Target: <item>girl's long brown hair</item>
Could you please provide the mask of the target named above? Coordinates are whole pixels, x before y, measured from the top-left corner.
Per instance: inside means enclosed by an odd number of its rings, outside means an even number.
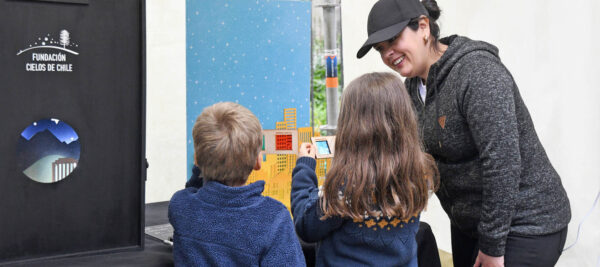
[[[370,73],[361,76],[350,83],[343,92],[335,146],[335,156],[323,187],[324,191],[321,200],[321,207],[324,212],[323,219],[332,216],[348,217],[359,220],[364,215],[376,216],[380,212],[385,216],[395,216],[405,219],[418,213],[426,207],[430,193],[436,190],[439,178],[435,163],[429,154],[424,153],[418,131],[416,119],[411,102],[403,83],[398,77],[390,73]]]

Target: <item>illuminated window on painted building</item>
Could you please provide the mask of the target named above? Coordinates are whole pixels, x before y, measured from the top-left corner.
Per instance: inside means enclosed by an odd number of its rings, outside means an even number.
[[[292,150],[292,135],[290,134],[277,134],[276,137],[276,150]]]

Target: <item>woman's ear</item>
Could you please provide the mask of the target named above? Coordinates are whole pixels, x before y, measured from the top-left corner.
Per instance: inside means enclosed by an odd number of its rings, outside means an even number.
[[[423,15],[422,15],[419,20],[419,31],[423,32],[422,33],[423,39],[425,46],[429,41],[430,35],[429,18]]]
[[[429,19],[427,16],[421,15],[421,16],[419,19],[419,29],[424,31],[424,33],[428,35],[430,34],[429,23],[430,20]]]

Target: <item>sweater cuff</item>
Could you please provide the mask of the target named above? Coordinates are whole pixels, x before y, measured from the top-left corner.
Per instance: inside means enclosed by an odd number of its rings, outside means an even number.
[[[296,163],[298,166],[298,164],[302,164],[306,165],[312,169],[313,170],[315,170],[316,166],[316,159],[312,158],[313,157],[304,156],[304,157],[299,157]]]
[[[480,236],[479,239],[478,243],[480,251],[489,256],[496,257],[504,256],[505,252],[506,239],[495,239],[487,238],[483,236]]]

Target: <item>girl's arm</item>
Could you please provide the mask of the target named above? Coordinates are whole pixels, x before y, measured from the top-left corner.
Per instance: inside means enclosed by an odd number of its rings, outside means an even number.
[[[296,232],[305,242],[314,242],[322,240],[334,230],[338,228],[342,225],[343,220],[339,217],[320,220],[320,218],[323,214],[319,206],[318,185],[317,177],[315,172],[316,160],[308,156],[304,156],[299,158],[293,171],[292,176],[291,206]]]

